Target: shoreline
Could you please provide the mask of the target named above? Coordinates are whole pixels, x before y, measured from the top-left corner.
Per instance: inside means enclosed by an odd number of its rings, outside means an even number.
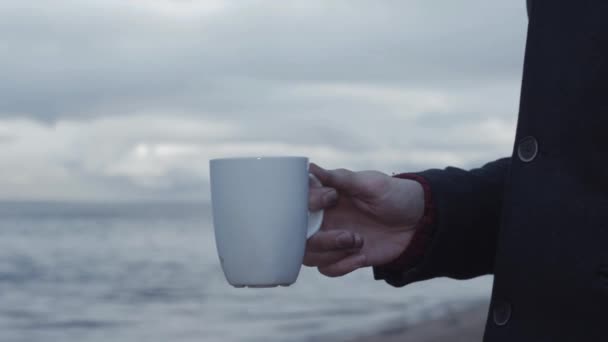
[[[376,341],[385,342],[401,342],[405,341],[412,342],[480,342],[482,341],[489,305],[489,301],[483,301],[475,303],[461,310],[453,311],[448,312],[440,317],[424,321],[409,325],[401,322],[395,322],[387,327],[368,335],[343,340],[346,342],[372,342]]]

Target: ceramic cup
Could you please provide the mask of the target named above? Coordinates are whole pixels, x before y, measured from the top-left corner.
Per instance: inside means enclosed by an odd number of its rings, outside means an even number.
[[[224,274],[229,284],[236,287],[264,287],[289,286],[296,281],[302,265],[307,239],[319,230],[323,219],[323,211],[308,212],[309,182],[312,176],[308,171],[308,157],[247,157],[214,159],[210,160],[210,177],[213,221],[217,251]]]

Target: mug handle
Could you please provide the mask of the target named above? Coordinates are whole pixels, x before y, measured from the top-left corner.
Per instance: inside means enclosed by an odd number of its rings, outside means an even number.
[[[308,211],[308,222],[307,239],[314,235],[315,233],[319,231],[322,225],[324,214],[324,210],[322,209],[314,212]],[[320,180],[315,176],[311,173],[309,173],[309,177],[314,183],[321,184]]]

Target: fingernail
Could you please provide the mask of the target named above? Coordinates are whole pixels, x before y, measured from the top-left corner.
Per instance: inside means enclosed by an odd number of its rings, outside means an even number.
[[[344,248],[348,247],[349,248],[353,246],[354,238],[353,240],[353,235],[345,232],[337,236],[336,239],[337,246],[341,248]]]
[[[337,191],[332,189],[323,194],[323,201],[325,205],[333,205],[337,201],[338,197]]]

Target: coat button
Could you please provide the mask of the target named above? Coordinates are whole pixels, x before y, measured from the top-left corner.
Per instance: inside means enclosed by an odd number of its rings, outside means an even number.
[[[507,324],[511,317],[512,312],[510,303],[500,300],[496,300],[493,306],[493,319],[495,324],[499,326],[503,326]]]
[[[529,136],[524,138],[519,142],[518,147],[518,156],[521,161],[526,162],[530,162],[535,159],[538,153],[538,142],[533,136]]]

